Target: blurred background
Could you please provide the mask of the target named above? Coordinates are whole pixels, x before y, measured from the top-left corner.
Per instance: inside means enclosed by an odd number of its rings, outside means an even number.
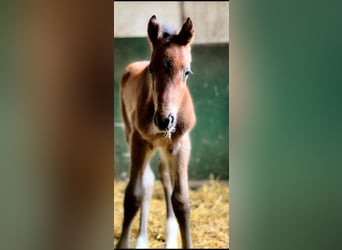
[[[232,248],[241,250],[306,249],[340,249],[342,210],[341,98],[342,88],[341,60],[342,56],[341,1],[291,1],[259,0],[232,1],[223,8],[224,2],[196,2],[130,3],[139,11],[133,12],[122,2],[80,0],[72,1],[33,0],[29,1],[1,1],[0,43],[1,59],[0,108],[1,115],[0,212],[1,220],[0,249],[111,249],[113,238],[113,100],[113,67],[115,71],[115,92],[125,62],[148,57],[150,51],[145,38],[146,24],[153,11],[161,23],[169,23],[179,28],[185,16],[190,15],[196,26],[196,37],[193,47],[193,75],[188,79],[196,106],[199,122],[193,132],[193,157],[189,173],[203,173],[203,167],[214,168],[213,160],[221,159],[228,168],[228,154],[218,158],[217,152],[227,152],[228,144],[221,143],[221,148],[203,147],[202,138],[207,138],[210,129],[226,117],[222,115],[215,122],[208,118],[219,113],[216,109],[207,114],[198,103],[212,101],[222,107],[228,104],[228,99],[212,99],[215,84],[228,83],[224,78],[229,76],[230,179],[231,221],[230,231]],[[115,126],[115,161],[125,159],[118,154],[125,151],[126,144],[118,141],[123,129]],[[207,92],[200,96],[195,95],[197,88],[202,88],[204,79],[208,82]],[[128,162],[115,162],[116,171],[128,168]],[[137,26],[135,34],[116,34]],[[221,64],[228,64],[228,41],[229,45],[230,71]],[[224,47],[222,54],[213,52],[215,47]],[[115,109],[115,122],[120,122],[120,117]],[[221,11],[225,13],[223,19],[230,22],[223,25]],[[218,131],[228,131],[228,119],[223,129]],[[200,164],[193,162],[200,155]],[[218,89],[220,95],[229,91]],[[219,40],[219,36],[226,36],[225,41]],[[214,174],[227,173],[215,170]],[[112,62],[114,53],[115,67]]]
[[[189,178],[199,180],[207,179],[211,176],[223,180],[229,179],[229,63],[229,2],[174,2],[114,2],[114,140],[114,149],[115,153],[114,162],[114,174],[116,179],[123,179],[128,176],[129,166],[129,152],[127,144],[124,138],[124,130],[119,101],[119,84],[124,68],[131,62],[141,60],[149,60],[151,50],[147,35],[147,23],[151,16],[155,14],[159,23],[173,26],[179,31],[187,16],[191,18],[195,27],[195,37],[192,47],[192,70],[194,74],[189,77],[188,84],[194,102],[197,119],[197,124],[190,134],[192,142],[192,150],[189,168]],[[158,153],[152,159],[152,169],[157,170]]]
[[[33,0],[31,1],[1,1],[0,6],[0,66],[0,205],[0,249],[74,249],[111,249],[113,234],[112,226],[113,222],[113,112],[113,3],[109,1],[96,2],[87,0],[65,1]]]

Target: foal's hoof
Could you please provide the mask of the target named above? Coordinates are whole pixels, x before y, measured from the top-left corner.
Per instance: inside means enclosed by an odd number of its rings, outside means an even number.
[[[144,237],[138,237],[136,243],[136,248],[141,248],[146,249],[148,246],[148,240]]]
[[[177,241],[173,241],[175,242],[167,242],[166,244],[166,248],[169,249],[177,249],[178,247]]]

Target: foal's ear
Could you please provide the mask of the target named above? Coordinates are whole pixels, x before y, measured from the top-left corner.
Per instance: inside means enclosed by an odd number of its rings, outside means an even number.
[[[186,45],[192,43],[194,36],[194,26],[190,18],[188,17],[182,27],[180,32],[179,33],[176,37],[176,42],[180,45]]]
[[[160,37],[161,37],[161,29],[159,25],[156,20],[156,16],[154,14],[150,19],[148,25],[148,34],[149,38],[153,45],[155,45]]]

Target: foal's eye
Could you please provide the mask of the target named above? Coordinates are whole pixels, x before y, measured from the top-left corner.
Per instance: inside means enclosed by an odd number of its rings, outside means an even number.
[[[192,73],[191,69],[185,69],[184,72],[184,78],[187,78],[188,77],[190,73]]]

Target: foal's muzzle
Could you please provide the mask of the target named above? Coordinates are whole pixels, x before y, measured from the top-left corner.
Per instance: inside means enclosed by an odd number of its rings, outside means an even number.
[[[172,114],[170,114],[166,117],[164,117],[158,112],[157,111],[154,117],[154,122],[157,127],[162,131],[168,131],[175,127],[176,123],[176,117]]]

